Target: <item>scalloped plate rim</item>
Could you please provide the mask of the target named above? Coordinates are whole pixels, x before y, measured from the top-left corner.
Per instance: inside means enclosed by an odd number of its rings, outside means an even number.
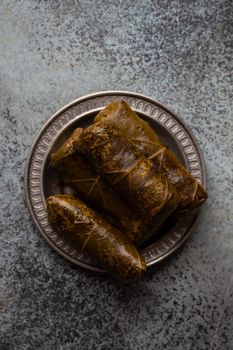
[[[103,91],[95,93],[92,93],[76,99],[59,109],[56,113],[51,116],[46,123],[42,126],[30,148],[28,156],[25,165],[24,188],[26,203],[32,218],[38,229],[49,244],[63,257],[76,265],[98,272],[105,272],[104,270],[76,259],[61,250],[50,238],[42,229],[38,222],[33,209],[29,192],[29,185],[30,165],[36,146],[44,132],[57,117],[74,106],[92,98],[117,95],[131,97],[140,98],[153,104],[170,114],[178,121],[187,132],[196,148],[202,171],[202,184],[205,189],[206,187],[206,179],[205,164],[203,156],[199,146],[189,126],[187,126],[181,117],[176,114],[173,110],[160,102],[144,95],[133,92],[118,90],[114,90],[110,91]],[[148,268],[155,265],[174,253],[187,239],[191,233],[197,220],[198,212],[192,222],[188,230],[179,242],[165,253],[154,261],[147,263]],[[153,243],[150,247],[153,247],[157,243]]]

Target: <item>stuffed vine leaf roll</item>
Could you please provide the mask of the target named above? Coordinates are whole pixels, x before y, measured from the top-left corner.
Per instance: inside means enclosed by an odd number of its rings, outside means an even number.
[[[58,169],[62,179],[66,185],[68,185],[74,189],[81,197],[84,201],[98,208],[100,212],[104,214],[110,222],[122,230],[136,244],[141,243],[144,239],[144,232],[146,228],[143,222],[135,214],[126,201],[115,192],[102,178],[94,169],[90,164],[77,150],[73,144],[78,141],[83,129],[77,128],[73,133],[57,152],[51,155],[51,164]]]
[[[125,235],[102,218],[102,217],[76,197],[68,195],[54,195],[47,199],[48,218],[51,224],[55,226],[57,230],[66,234],[76,241],[81,252],[87,252],[100,263],[102,267],[116,277],[122,280],[127,281],[138,279],[145,272],[146,268],[145,262],[143,258],[135,247]]]
[[[101,125],[94,123],[84,130],[76,145],[79,150],[88,157],[94,165],[97,171],[104,175],[109,184],[119,192],[135,208],[136,212],[144,218],[145,223],[151,227],[158,225],[175,210],[179,202],[175,192],[170,186],[165,176],[158,174],[152,161],[144,156],[136,146],[130,143],[128,139],[121,133],[117,130],[107,125]]]
[[[170,150],[162,144],[158,137],[152,128],[144,121],[123,101],[117,101],[111,103],[96,116],[95,121],[107,124],[125,133],[130,141],[138,147],[142,151],[144,155],[152,159],[158,171],[165,174],[169,182],[176,190],[180,197],[179,211],[189,211],[197,208],[207,199],[207,193],[202,187],[188,172],[185,168]]]

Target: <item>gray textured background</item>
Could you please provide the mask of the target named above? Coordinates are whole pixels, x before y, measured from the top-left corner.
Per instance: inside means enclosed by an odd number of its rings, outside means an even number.
[[[233,171],[233,147],[232,82],[233,63],[232,20],[233,14],[231,1],[134,1],[90,1],[34,1],[1,0],[0,5],[0,160],[1,177],[0,188],[0,254],[1,260],[0,281],[0,350],[27,350],[120,349],[233,350],[233,241],[232,237]],[[53,251],[35,229],[24,202],[23,181],[24,163],[34,137],[51,114],[72,100],[88,93],[108,89],[129,90],[145,94],[168,105],[181,115],[192,129],[202,148],[206,162],[208,178],[209,199],[202,211],[195,231],[182,250],[161,267],[153,270],[136,286],[122,286],[106,277],[76,268]]]

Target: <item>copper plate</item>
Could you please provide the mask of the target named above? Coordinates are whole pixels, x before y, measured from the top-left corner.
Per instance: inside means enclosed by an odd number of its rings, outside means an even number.
[[[103,109],[106,105],[115,100],[124,100],[143,118],[155,129],[165,144],[169,145],[196,180],[205,188],[206,184],[205,168],[202,156],[196,141],[188,127],[184,123],[175,113],[160,103],[142,95],[130,92],[116,91],[108,91],[89,95],[76,100],[64,107],[51,117],[43,127],[32,146],[26,165],[25,178],[25,190],[27,203],[31,214],[34,221],[39,230],[50,245],[64,257],[76,264],[95,271],[104,271],[87,255],[80,255],[78,250],[71,241],[54,230],[50,225],[47,219],[45,199],[47,196],[52,194],[66,192],[67,190],[60,187],[56,173],[50,168],[49,161],[49,157],[52,152],[58,149],[75,128],[80,126],[84,127],[90,123],[99,110]],[[165,227],[160,236],[149,242],[141,250],[148,266],[154,265],[169,256],[181,246],[189,235],[196,219],[196,215],[192,214],[187,214],[169,227]]]

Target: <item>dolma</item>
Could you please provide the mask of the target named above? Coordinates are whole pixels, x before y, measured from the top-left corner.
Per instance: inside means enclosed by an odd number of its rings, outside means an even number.
[[[157,135],[147,122],[143,121],[123,100],[110,103],[106,108],[99,112],[95,119],[95,122],[100,122],[111,126],[125,133],[130,141],[142,151],[144,155],[150,158],[154,163],[158,171],[165,174],[169,182],[176,190],[180,197],[180,204],[178,208],[180,212],[193,210],[199,207],[207,199],[207,193],[199,183],[192,177],[181,163],[176,157],[171,150],[170,150],[162,144]]]
[[[81,197],[87,203],[96,207],[99,211],[105,215],[108,221],[116,226],[124,232],[129,237],[131,241],[137,244],[141,243],[144,239],[144,232],[146,228],[142,220],[138,217],[135,214],[126,201],[115,192],[101,177],[90,164],[77,150],[73,144],[78,141],[83,129],[77,128],[73,133],[57,152],[51,155],[51,162],[52,166],[57,168],[65,184],[73,188]]]
[[[176,208],[179,202],[178,198],[174,190],[171,190],[170,186],[165,176],[158,174],[152,161],[144,156],[136,146],[129,143],[122,133],[115,129],[107,125],[101,125],[94,123],[84,130],[76,145],[80,152],[88,156],[98,172],[104,175],[109,184],[119,192],[123,197],[129,201],[136,211],[144,220],[149,227],[158,227]]]
[[[48,218],[50,223],[55,226],[58,231],[66,234],[76,241],[81,253],[86,252],[92,256],[100,265],[114,276],[125,281],[129,281],[139,279],[146,269],[145,261],[136,248],[124,234],[116,228],[112,226],[93,210],[76,197],[69,195],[54,195],[47,199]]]

